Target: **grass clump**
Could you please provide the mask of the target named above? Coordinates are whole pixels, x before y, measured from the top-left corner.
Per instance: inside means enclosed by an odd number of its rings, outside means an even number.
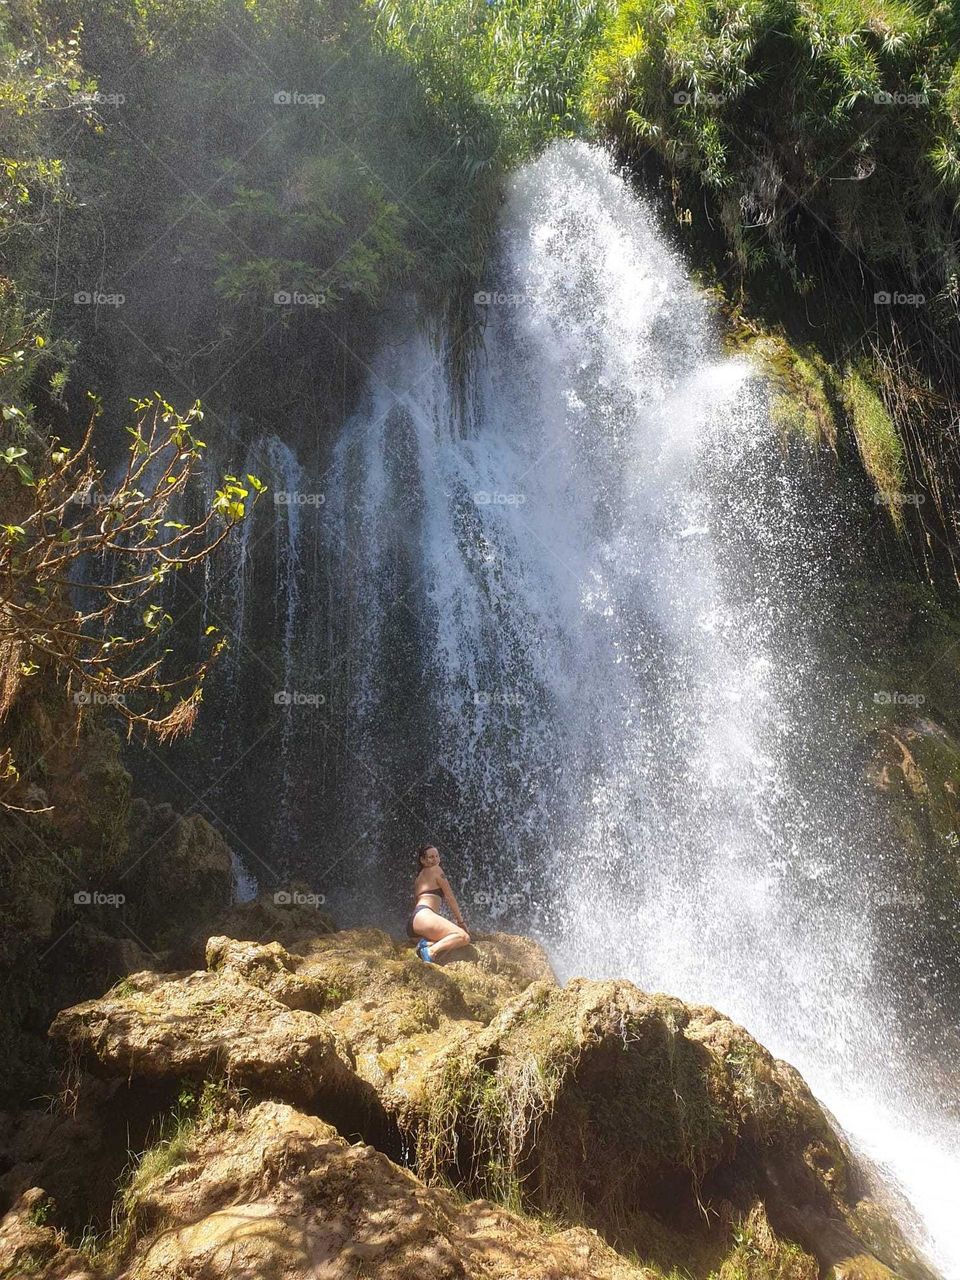
[[[762,1206],[758,1204],[732,1228],[733,1249],[716,1272],[711,1276],[711,1280],[817,1280],[819,1273],[818,1262],[794,1244],[780,1240],[771,1229]]]
[[[849,366],[843,379],[842,388],[843,399],[864,467],[876,487],[878,501],[882,501],[889,511],[894,524],[899,528],[903,520],[901,505],[903,487],[906,481],[906,466],[904,448],[892,418],[879,395],[858,369]]]
[[[94,1267],[110,1273],[136,1241],[141,1232],[142,1206],[150,1188],[174,1169],[187,1162],[199,1133],[226,1124],[229,1112],[245,1105],[245,1095],[225,1080],[207,1080],[201,1085],[184,1084],[175,1104],[158,1122],[156,1140],[137,1156],[133,1154],[114,1206],[109,1229],[99,1235],[91,1226],[85,1233],[78,1247]]]

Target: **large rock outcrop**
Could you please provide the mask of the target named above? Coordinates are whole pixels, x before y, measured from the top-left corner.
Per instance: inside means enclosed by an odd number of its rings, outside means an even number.
[[[209,1101],[165,1130],[123,1193],[118,1214],[122,1227],[96,1258],[97,1275],[156,1280],[336,1276],[653,1277],[676,1269],[726,1280],[811,1280],[828,1272],[840,1280],[929,1279],[930,1273],[865,1193],[858,1169],[799,1075],[723,1015],[617,981],[557,983],[543,951],[529,940],[499,935],[480,941],[446,965],[422,966],[410,949],[376,930],[312,933],[285,921],[284,941],[210,937],[203,971],[133,974],[101,998],[61,1012],[50,1031],[75,1066],[139,1090],[175,1092],[185,1079]]]
[[[348,1144],[328,1123],[279,1103],[264,1102],[201,1127],[179,1151],[175,1164],[138,1190],[131,1199],[130,1235],[144,1238],[145,1245],[122,1275],[125,1280],[171,1280],[188,1276],[228,1276],[264,1280],[292,1276],[379,1276],[386,1280],[459,1280],[463,1277],[515,1280],[522,1276],[641,1280],[643,1269],[629,1264],[587,1230],[548,1234],[534,1224],[487,1202],[466,1203],[449,1191],[429,1188],[370,1146]]]

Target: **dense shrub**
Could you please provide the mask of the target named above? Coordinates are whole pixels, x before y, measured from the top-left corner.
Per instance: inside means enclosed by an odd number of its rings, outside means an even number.
[[[668,5],[659,0],[625,0],[614,10],[589,69],[585,89],[588,114],[633,154],[653,148],[668,163],[692,219],[718,214],[729,245],[743,268],[756,269],[775,261],[800,277],[809,266],[798,258],[797,225],[817,226],[870,263],[895,266],[896,276],[934,293],[945,288],[956,270],[954,205],[960,193],[960,28],[954,6],[925,0],[745,0],[686,0]],[[705,210],[701,190],[710,196]]]

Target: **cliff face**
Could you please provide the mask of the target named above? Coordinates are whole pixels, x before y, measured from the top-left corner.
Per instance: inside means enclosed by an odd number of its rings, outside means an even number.
[[[527,939],[498,934],[480,941],[446,965],[423,966],[409,947],[376,930],[338,931],[317,911],[263,901],[231,911],[207,943],[204,969],[133,972],[102,997],[62,1011],[50,1032],[70,1070],[69,1106],[7,1125],[8,1164],[0,1184],[9,1206],[0,1235],[0,1275],[179,1278],[254,1277],[651,1277],[682,1267],[694,1277],[812,1280],[819,1276],[926,1279],[931,1275],[867,1193],[862,1175],[799,1075],[717,1011],[642,992],[625,980],[558,984],[541,949]],[[93,1220],[102,1234],[79,1248],[79,1227]],[[126,1148],[145,1150],[130,1170]]]
[[[64,1004],[95,993],[131,969],[154,963],[166,948],[180,943],[233,899],[231,853],[221,836],[198,812],[183,817],[166,804],[152,804],[136,795],[118,736],[97,711],[85,708],[48,672],[23,682],[0,726],[0,749],[11,745],[20,775],[17,785],[4,791],[4,801],[17,807],[0,809],[0,979],[5,997],[0,1008],[0,1099],[7,1106],[48,1091],[50,1062],[45,1032],[52,1015]]]

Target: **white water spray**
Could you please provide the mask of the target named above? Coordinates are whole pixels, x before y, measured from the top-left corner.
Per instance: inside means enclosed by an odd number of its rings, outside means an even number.
[[[907,1224],[950,1280],[959,1277],[960,1132],[911,1075],[912,1047],[886,986],[878,894],[897,886],[882,827],[851,757],[851,684],[817,665],[815,642],[842,573],[845,510],[776,437],[761,380],[743,363],[723,356],[706,309],[644,208],[597,150],[569,142],[556,146],[514,178],[504,216],[496,278],[477,300],[486,317],[484,341],[466,403],[454,394],[439,348],[409,319],[385,342],[366,405],[343,433],[335,465],[337,544],[351,548],[349,616],[362,639],[352,677],[352,734],[372,759],[396,717],[420,718],[423,749],[382,770],[426,832],[443,826],[460,834],[453,860],[473,914],[538,928],[565,974],[626,975],[643,987],[718,1006],[801,1071],[853,1140],[905,1194],[917,1216]],[[415,635],[403,699],[385,670],[397,642],[393,626]]]

